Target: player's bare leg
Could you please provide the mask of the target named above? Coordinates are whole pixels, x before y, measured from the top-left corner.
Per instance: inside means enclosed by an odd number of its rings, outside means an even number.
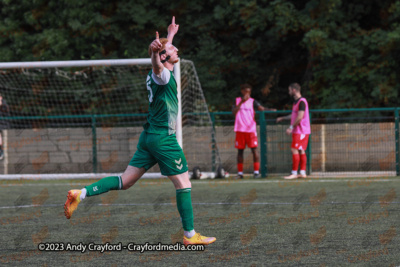
[[[176,189],[176,198],[178,210],[182,219],[184,231],[183,243],[186,245],[193,244],[200,244],[207,245],[212,243],[216,241],[216,237],[207,237],[203,236],[199,233],[196,233],[193,226],[193,211],[191,199],[191,184],[188,172],[177,175],[169,176],[169,178],[173,183]]]
[[[139,168],[131,166],[128,166],[124,173],[120,176],[116,176],[108,177],[104,178],[99,181],[80,190],[76,189],[71,190],[68,192],[67,199],[64,205],[64,213],[67,219],[70,219],[73,213],[77,208],[79,204],[87,195],[90,196],[96,195],[108,192],[110,190],[124,190],[129,188],[136,183],[145,172],[145,168]]]
[[[168,176],[168,177],[173,183],[176,189],[179,190],[177,189],[191,188],[191,183],[190,181],[188,172],[185,172],[185,173],[177,175],[172,176]]]
[[[132,166],[128,165],[128,166],[125,171],[121,176],[123,184],[123,185],[122,189],[125,190],[129,188],[135,184],[143,175],[146,171],[145,168],[139,168]]]

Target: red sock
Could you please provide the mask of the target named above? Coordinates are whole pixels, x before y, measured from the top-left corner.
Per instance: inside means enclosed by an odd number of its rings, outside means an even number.
[[[305,171],[306,169],[307,158],[306,154],[300,154],[300,169],[301,171]]]
[[[258,162],[254,162],[253,165],[254,171],[259,171],[260,165],[260,163]]]
[[[238,172],[243,172],[243,163],[237,163],[237,166]]]
[[[298,154],[292,154],[292,171],[296,171],[297,172],[299,165],[300,159],[300,155]]]

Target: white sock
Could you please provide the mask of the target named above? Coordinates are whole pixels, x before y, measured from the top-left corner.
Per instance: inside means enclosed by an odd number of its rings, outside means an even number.
[[[304,170],[300,170],[300,174],[302,175],[306,175],[306,171]]]
[[[297,171],[293,171],[292,169],[292,175],[297,175],[299,173]]]
[[[184,231],[184,235],[188,238],[192,238],[196,233],[194,229],[190,231]]]
[[[259,171],[254,171],[254,174],[259,174]]]
[[[84,187],[82,190],[81,188],[80,200],[83,201],[81,200],[85,199],[87,191]]]
[[[238,172],[238,175],[243,175],[243,172]]]

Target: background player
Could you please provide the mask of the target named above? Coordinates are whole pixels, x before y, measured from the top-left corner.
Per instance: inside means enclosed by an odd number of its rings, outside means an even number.
[[[195,232],[193,225],[193,212],[191,198],[191,184],[189,179],[187,162],[184,154],[176,139],[175,129],[178,110],[177,87],[173,72],[174,65],[179,60],[176,47],[172,45],[173,36],[177,33],[179,26],[175,24],[174,16],[168,30],[168,37],[160,39],[156,31],[156,39],[149,45],[149,55],[151,56],[152,68],[147,77],[146,84],[149,95],[149,111],[143,131],[140,136],[136,151],[124,173],[120,176],[107,177],[80,190],[70,190],[64,207],[66,218],[70,218],[80,202],[86,197],[97,195],[113,190],[128,189],[136,183],[148,169],[158,163],[162,174],[168,177],[173,183],[176,189],[176,197],[177,207],[181,217],[184,231],[183,243],[186,245],[191,244],[209,244],[215,241],[216,237],[205,237]]]
[[[287,116],[277,118],[277,122],[284,120],[291,120],[291,126],[285,131],[288,135],[292,134],[292,143],[291,147],[292,157],[292,171],[291,175],[283,177],[286,179],[306,178],[306,169],[307,157],[305,151],[307,148],[309,136],[311,132],[309,114],[309,109],[307,100],[301,96],[301,86],[297,83],[291,83],[288,88],[289,95],[293,97],[294,101],[292,113]],[[299,164],[300,162],[300,175],[298,175],[298,170]]]
[[[255,111],[257,110],[261,111],[265,110],[269,110],[276,111],[276,109],[269,109],[264,107],[257,101],[251,97],[252,86],[248,84],[244,84],[240,86],[242,96],[236,98],[235,102],[232,109],[232,112],[235,116],[235,121],[234,130],[236,133],[235,146],[238,150],[237,161],[238,176],[236,178],[243,179],[243,153],[246,145],[251,149],[253,156],[253,160],[254,178],[260,178],[259,169],[260,165],[259,160],[259,156],[257,150],[258,143],[257,132],[255,117]]]

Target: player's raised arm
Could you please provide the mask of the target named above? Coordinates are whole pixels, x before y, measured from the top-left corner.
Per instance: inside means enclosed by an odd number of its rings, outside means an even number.
[[[161,48],[162,48],[162,45],[159,39],[159,35],[157,31],[156,33],[156,39],[150,44],[150,48],[152,52],[151,59],[153,70],[153,72],[157,75],[161,73],[164,67],[162,63],[161,62],[159,53]]]
[[[175,18],[173,15],[172,20],[171,24],[168,27],[168,37],[167,35],[168,42],[170,42],[172,44],[173,39],[175,35],[178,31],[179,27],[179,25],[175,24]]]

